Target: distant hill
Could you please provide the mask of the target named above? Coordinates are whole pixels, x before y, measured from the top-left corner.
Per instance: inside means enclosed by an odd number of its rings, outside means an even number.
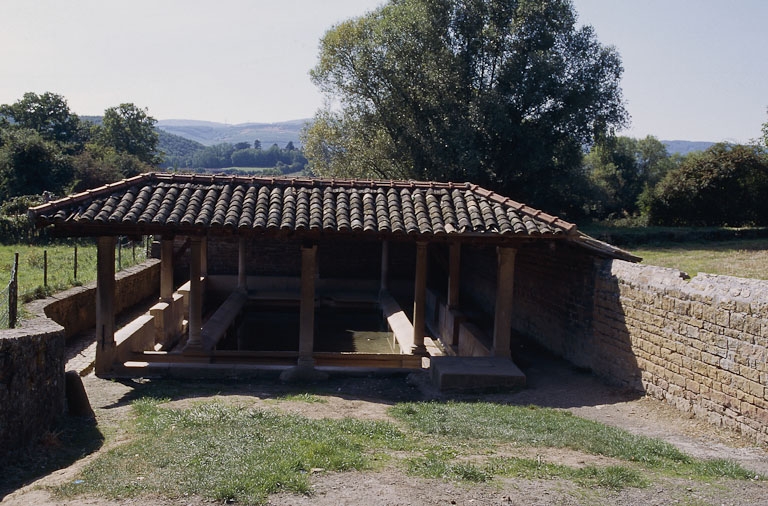
[[[703,151],[716,143],[712,142],[693,141],[677,140],[662,140],[661,142],[666,146],[669,153],[672,154],[678,154],[685,155],[692,152],[699,151]]]
[[[278,144],[282,149],[290,140],[298,147],[300,132],[309,119],[300,119],[275,123],[246,123],[234,125],[213,122],[192,120],[160,120],[156,123],[156,127],[167,132],[198,142],[206,146],[223,143],[252,142],[258,139],[265,150],[273,144]]]

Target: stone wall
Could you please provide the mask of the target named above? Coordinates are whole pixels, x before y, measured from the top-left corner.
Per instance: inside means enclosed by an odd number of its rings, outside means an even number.
[[[594,337],[597,354],[592,365],[594,371],[630,385],[640,384],[649,395],[665,400],[678,408],[717,425],[732,428],[762,443],[768,442],[768,281],[700,274],[689,281],[684,280],[679,271],[618,261],[604,263],[598,273],[595,290]],[[616,365],[636,363],[635,369]]]
[[[683,411],[720,426],[730,427],[759,442],[768,443],[768,281],[701,274],[688,281],[680,271],[620,261],[595,258],[585,250],[562,242],[520,245],[516,260],[513,332],[530,338],[579,367],[587,368],[610,382],[641,391],[668,402]],[[492,294],[495,289],[495,252],[491,249],[462,248],[462,305],[491,308]]]
[[[64,347],[65,339],[62,327],[46,318],[36,318],[25,323],[23,328],[0,331],[0,457],[10,450],[27,444],[35,439],[63,414],[65,401],[64,356]]]
[[[52,426],[65,411],[65,341],[67,337],[95,325],[95,285],[77,287],[60,293],[46,299],[35,301],[25,307],[34,316],[30,319],[22,321],[20,328],[0,331],[0,455],[11,449],[21,447],[33,441]],[[124,270],[116,274],[116,296],[115,309],[118,313],[159,292],[159,260],[149,260],[141,264]]]
[[[64,327],[66,338],[95,326],[96,316],[95,312],[96,288],[95,282],[84,286],[74,288],[55,294],[50,297],[27,304],[26,309],[33,314],[46,316]],[[115,313],[118,314],[151,296],[159,295],[160,261],[156,259],[149,259],[142,263],[122,270],[116,273]]]

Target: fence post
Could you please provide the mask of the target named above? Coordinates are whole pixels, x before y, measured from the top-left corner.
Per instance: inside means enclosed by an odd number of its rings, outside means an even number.
[[[122,239],[119,235],[117,238],[118,254],[117,269],[118,271],[122,270]]]
[[[9,288],[9,328],[15,328],[17,317],[18,287],[18,271],[19,253],[16,251],[14,258],[14,263],[12,273],[11,282]]]
[[[77,281],[78,261],[78,246],[76,243],[74,246],[74,269],[73,267],[74,275],[74,280]]]
[[[44,250],[44,261],[43,284],[46,289],[48,285],[47,280],[48,267],[47,256],[47,250]]]
[[[133,264],[136,264],[136,241],[132,240],[131,239],[132,251],[132,258]]]

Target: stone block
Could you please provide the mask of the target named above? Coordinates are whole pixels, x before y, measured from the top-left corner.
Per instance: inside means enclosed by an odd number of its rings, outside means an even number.
[[[466,391],[470,392],[504,390],[525,387],[525,376],[511,360],[500,357],[453,357],[443,356],[431,358],[430,371],[433,384],[442,391]]]

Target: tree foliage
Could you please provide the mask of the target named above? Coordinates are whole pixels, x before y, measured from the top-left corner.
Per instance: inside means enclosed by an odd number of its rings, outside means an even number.
[[[156,120],[147,114],[147,109],[140,108],[131,103],[123,103],[116,107],[109,108],[105,111],[101,126],[97,128],[96,141],[103,147],[112,148],[119,153],[126,153],[137,157],[141,162],[152,165],[158,165],[163,159],[157,151],[159,138],[154,126]]]
[[[768,156],[764,150],[757,146],[716,144],[702,153],[691,154],[675,169],[669,172],[654,190],[647,207],[649,223],[657,225],[685,225],[702,226],[717,225],[740,226],[768,226]]]
[[[22,98],[13,104],[6,104],[0,105],[0,116],[11,119],[15,126],[36,131],[44,140],[57,143],[69,153],[75,153],[81,151],[89,136],[89,128],[74,114],[70,110],[64,97],[54,93],[46,92],[41,95],[31,92],[26,92]]]
[[[72,169],[71,158],[65,155],[54,142],[46,140],[35,130],[24,128],[0,129],[0,197],[4,200],[14,196],[34,194],[41,194],[45,191],[60,193],[61,189],[67,186],[72,177]]]
[[[642,140],[623,136],[617,137],[611,136],[599,140],[584,158],[584,169],[594,186],[592,209],[592,216],[598,218],[609,218],[634,215],[639,212],[639,200],[644,193],[650,191],[677,162],[668,152],[666,146],[653,136],[648,136]]]
[[[372,13],[337,25],[323,37],[318,65],[312,71],[312,79],[329,98],[327,107],[318,112],[311,127],[304,134],[304,147],[314,173],[331,176],[406,177],[431,180],[472,181],[552,211],[576,212],[573,196],[585,186],[579,170],[583,145],[590,145],[596,137],[624,124],[627,118],[620,93],[621,60],[614,49],[600,45],[591,27],[576,28],[576,15],[569,0],[393,0]]]

